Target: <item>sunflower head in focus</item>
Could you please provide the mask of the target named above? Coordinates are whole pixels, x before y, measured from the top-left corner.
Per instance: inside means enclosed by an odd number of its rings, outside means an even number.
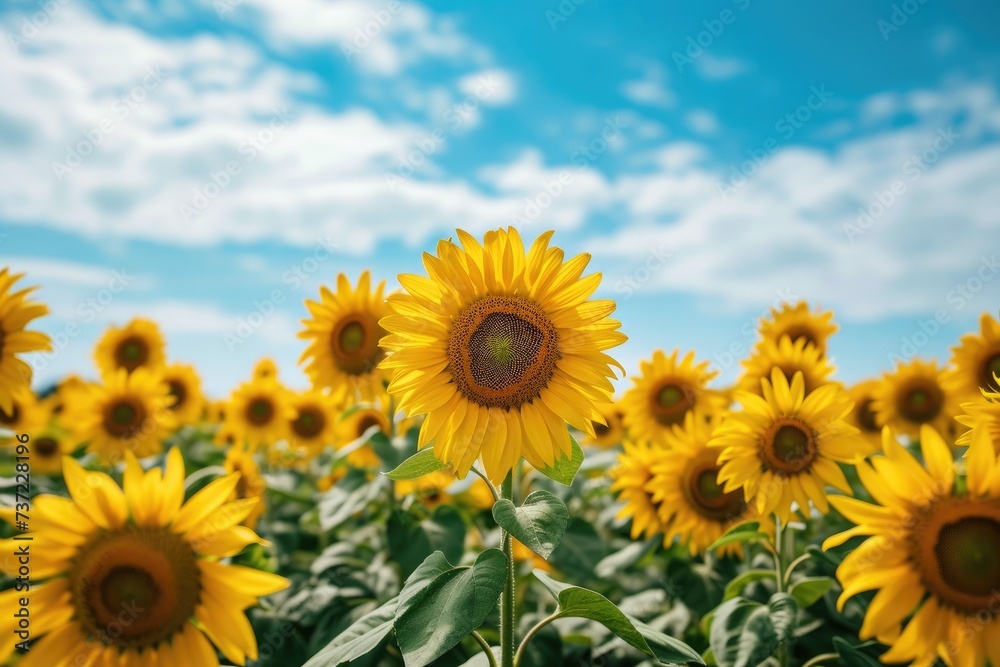
[[[0,407],[0,430],[7,429],[13,433],[8,437],[0,435],[0,442],[7,440],[14,441],[14,436],[20,434],[26,434],[33,437],[47,426],[50,419],[50,411],[35,395],[30,389],[21,389],[14,394],[9,410]]]
[[[831,381],[831,377],[836,369],[815,345],[811,345],[804,337],[793,341],[785,335],[776,342],[768,339],[761,341],[753,353],[743,361],[744,370],[738,382],[738,388],[743,391],[761,395],[761,381],[771,378],[773,368],[779,369],[789,383],[797,371],[802,373],[805,393],[808,394]]]
[[[338,406],[331,395],[317,390],[290,395],[290,404],[295,414],[288,424],[289,442],[293,448],[301,449],[310,456],[318,455],[325,447],[335,445],[336,439]]]
[[[640,441],[646,441],[662,445],[673,426],[684,423],[686,415],[693,410],[708,416],[725,408],[726,400],[722,394],[707,388],[707,383],[719,373],[709,369],[709,361],[695,362],[695,354],[691,350],[679,361],[679,350],[675,350],[668,356],[661,350],[655,351],[651,360],[640,362],[640,375],[633,380],[633,386],[625,395],[622,401],[625,423],[631,438]]]
[[[876,390],[872,406],[879,426],[889,426],[896,434],[901,433],[915,439],[918,435],[923,424],[931,425],[935,430],[951,437],[957,433],[958,425],[954,419],[960,410],[956,396],[945,385],[945,373],[936,362],[914,359],[909,362],[897,364],[895,370],[885,374]]]
[[[35,287],[13,291],[15,283],[25,274],[12,274],[7,266],[0,270],[0,409],[10,413],[15,394],[30,387],[33,373],[32,367],[17,355],[40,351],[51,351],[51,341],[48,335],[41,332],[25,330],[25,327],[33,320],[48,314],[48,307],[28,298]]]
[[[136,318],[123,327],[110,326],[98,341],[94,352],[96,364],[102,375],[112,374],[121,368],[129,373],[141,368],[157,371],[162,369],[165,363],[165,341],[158,325],[152,319]]]
[[[236,444],[245,444],[254,449],[268,447],[288,437],[288,425],[295,416],[294,408],[290,404],[288,390],[277,382],[273,377],[268,379],[254,379],[239,386],[233,393],[226,408],[226,419],[220,431],[231,437]]]
[[[221,561],[262,540],[251,530],[240,524],[258,501],[254,499],[228,502],[239,475],[230,475],[212,482],[184,503],[184,466],[179,450],[172,449],[164,469],[143,470],[131,454],[127,454],[123,490],[108,474],[86,471],[70,457],[64,459],[64,475],[71,498],[48,495],[38,496],[32,509],[32,587],[27,593],[10,590],[0,593],[0,604],[11,609],[20,595],[30,597],[33,643],[21,665],[193,665],[217,667],[216,647],[235,665],[258,658],[255,635],[243,611],[257,604],[258,598],[288,587],[286,578]],[[0,622],[0,660],[6,660],[14,649],[16,618],[7,614]],[[16,544],[10,539],[3,547],[9,554]]]
[[[851,387],[848,392],[854,406],[847,418],[848,423],[858,429],[861,437],[868,441],[873,449],[877,449],[881,443],[881,433],[882,429],[878,424],[873,406],[876,392],[879,385],[879,380],[865,380]]]
[[[960,339],[960,344],[952,348],[951,370],[947,372],[944,381],[946,389],[957,396],[961,400],[977,400],[983,391],[1000,392],[1000,323],[988,313],[982,313],[980,320],[980,330],[978,334],[973,333],[967,334]]]
[[[163,370],[162,379],[168,386],[171,401],[169,407],[176,417],[179,425],[196,423],[202,417],[205,401],[201,388],[201,381],[195,368],[188,364],[173,364],[168,366]]]
[[[884,455],[857,464],[858,476],[875,503],[843,497],[831,497],[830,503],[856,527],[826,539],[823,549],[834,548],[859,535],[867,539],[846,555],[836,573],[844,589],[837,604],[841,610],[848,599],[865,591],[877,591],[868,607],[860,633],[861,640],[875,638],[891,647],[881,658],[883,662],[930,666],[939,658],[947,665],[978,667],[1000,664],[1000,615],[997,611],[997,594],[1000,583],[1000,465],[984,430],[975,435],[967,455],[967,476],[960,485],[952,448],[932,427],[924,424],[919,433],[923,464],[898,443],[886,427],[883,443]]]
[[[336,293],[322,286],[319,301],[306,300],[306,305],[313,318],[302,321],[306,328],[298,335],[309,342],[299,361],[305,363],[305,371],[316,388],[329,389],[338,403],[353,401],[358,396],[365,401],[372,401],[376,395],[383,391],[383,377],[378,365],[385,355],[378,342],[386,333],[379,321],[390,312],[383,298],[384,280],[372,290],[370,273],[366,271],[361,274],[356,289],[352,287],[346,275],[338,274]]]
[[[673,426],[666,439],[666,447],[652,466],[652,476],[646,488],[658,510],[658,516],[664,537],[664,545],[668,546],[676,539],[689,548],[692,555],[700,554],[732,526],[755,517],[748,505],[741,489],[725,490],[717,477],[721,466],[718,462],[719,449],[708,446],[718,419],[708,419],[699,412],[688,412],[683,424]],[[742,554],[741,549],[736,544],[734,549],[727,549],[729,553]]]
[[[86,451],[96,453],[105,461],[120,462],[126,451],[132,451],[139,459],[161,452],[164,441],[176,427],[176,417],[169,407],[171,400],[168,387],[159,376],[142,367],[131,373],[121,369],[104,377],[103,383],[90,385],[74,395],[74,400],[66,406],[64,422],[71,430],[76,444],[89,443]]]
[[[252,530],[256,529],[257,521],[266,509],[265,500],[266,483],[252,454],[245,446],[238,445],[230,448],[224,461],[224,468],[228,474],[238,473],[239,477],[235,487],[229,499],[231,501],[250,499],[257,500],[242,523]]]
[[[435,455],[464,478],[477,458],[492,482],[499,484],[522,456],[535,468],[544,469],[571,454],[572,442],[566,423],[593,437],[593,423],[604,421],[597,406],[611,402],[613,366],[621,367],[604,352],[627,340],[609,316],[616,306],[612,300],[589,300],[601,281],[600,273],[582,276],[590,257],[584,253],[565,262],[563,250],[548,245],[553,232],[542,233],[527,252],[516,229],[488,231],[483,243],[459,229],[460,246],[450,241],[439,241],[436,255],[423,254],[427,277],[408,274],[398,276],[405,291],[387,298],[393,313],[380,321],[389,334],[381,341],[388,354],[381,366],[393,375],[388,390],[398,401],[398,408],[410,416],[426,414],[419,436],[419,447],[433,443]]]
[[[609,471],[612,481],[610,489],[624,504],[616,517],[623,519],[631,519],[630,535],[632,539],[650,538],[663,532],[663,527],[660,521],[660,506],[653,498],[653,493],[648,489],[654,475],[653,470],[663,457],[665,449],[659,446],[626,440],[623,444],[623,451],[618,457],[618,464]]]
[[[802,372],[796,372],[790,384],[780,369],[774,368],[770,380],[761,381],[763,398],[749,392],[737,392],[737,399],[744,409],[729,414],[714,432],[709,445],[720,450],[718,461],[721,465],[718,480],[727,492],[742,488],[746,499],[761,516],[776,513],[785,523],[791,518],[793,502],[806,515],[811,502],[822,514],[829,511],[824,487],[830,486],[849,494],[852,490],[838,462],[850,463],[872,452],[872,448],[845,419],[853,406],[846,392],[839,385],[827,384],[806,395]]]
[[[837,331],[838,327],[833,321],[833,311],[811,312],[808,303],[800,301],[793,305],[786,302],[770,310],[770,317],[762,317],[759,326],[759,331],[762,341],[778,345],[783,337],[787,337],[793,344],[801,340],[804,347],[810,345],[815,347],[820,356],[825,356],[828,339]]]
[[[619,446],[625,437],[624,420],[624,410],[617,404],[599,407],[600,411],[605,420],[605,424],[594,422],[594,433],[593,437],[586,435],[582,444],[588,444],[607,449]]]

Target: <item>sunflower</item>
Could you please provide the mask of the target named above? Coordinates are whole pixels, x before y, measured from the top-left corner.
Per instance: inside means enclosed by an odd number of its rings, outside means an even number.
[[[824,487],[829,485],[849,494],[852,490],[837,462],[849,463],[873,450],[870,445],[858,436],[858,430],[844,421],[853,406],[845,390],[834,384],[825,385],[806,395],[802,372],[796,372],[790,385],[779,368],[773,368],[770,381],[761,380],[763,398],[749,392],[737,392],[737,399],[743,407],[742,411],[730,413],[713,433],[709,446],[720,448],[718,480],[727,492],[743,488],[745,498],[762,515],[777,514],[785,523],[791,518],[793,501],[801,512],[808,512],[810,500],[821,513],[829,512]]]
[[[439,470],[416,479],[397,481],[394,486],[397,499],[402,499],[408,496],[412,496],[416,498],[430,510],[445,504],[450,504],[452,496],[447,490],[456,480],[455,474],[448,470]]]
[[[618,464],[609,471],[612,481],[610,489],[624,504],[616,518],[631,519],[630,535],[632,539],[647,538],[662,533],[663,529],[660,519],[660,505],[653,500],[653,494],[649,489],[649,484],[653,478],[653,469],[662,458],[665,450],[661,447],[652,445],[647,442],[633,442],[626,440],[623,444],[623,451],[618,457]]]
[[[168,385],[171,398],[170,408],[177,418],[179,424],[190,424],[195,423],[201,418],[205,401],[201,388],[201,381],[194,366],[186,364],[173,364],[163,369],[162,380]]]
[[[801,372],[803,376],[805,393],[808,394],[831,381],[831,377],[836,369],[817,347],[808,343],[804,337],[793,341],[786,336],[776,341],[766,339],[760,342],[753,354],[743,361],[744,370],[737,385],[740,390],[761,395],[761,381],[771,377],[772,369],[779,368],[789,383],[796,372]]]
[[[717,479],[721,466],[717,461],[719,450],[708,446],[717,420],[706,419],[704,415],[691,410],[686,416],[683,425],[674,425],[666,437],[667,447],[651,466],[652,477],[646,486],[652,501],[658,508],[658,517],[664,536],[664,545],[668,546],[676,539],[689,548],[692,555],[700,554],[732,526],[753,517],[741,489],[725,491]],[[729,550],[738,553],[738,549]]]
[[[25,274],[11,274],[7,266],[0,270],[0,408],[9,414],[13,408],[14,394],[30,387],[33,370],[31,366],[16,355],[32,352],[52,350],[50,337],[42,332],[24,330],[29,322],[48,313],[48,308],[43,304],[28,299],[29,294],[36,288],[28,288],[12,292],[13,285]]]
[[[383,298],[384,281],[380,282],[372,292],[370,273],[366,271],[361,274],[356,290],[352,288],[346,275],[338,274],[336,294],[324,286],[320,288],[321,301],[306,300],[306,305],[313,319],[303,321],[306,329],[299,333],[299,337],[310,341],[299,362],[306,362],[305,370],[316,388],[329,388],[338,402],[345,402],[359,394],[362,400],[371,401],[384,387],[379,363],[385,356],[378,343],[386,333],[379,321],[390,312]]]
[[[332,396],[317,390],[313,390],[290,396],[290,404],[295,414],[289,423],[290,444],[295,448],[304,449],[311,457],[319,454],[325,446],[334,445],[337,438],[337,428],[336,415],[339,409]]]
[[[238,474],[215,480],[184,503],[184,467],[180,451],[172,448],[164,468],[144,472],[133,455],[127,454],[123,491],[106,473],[85,471],[73,458],[65,457],[63,467],[70,498],[42,494],[32,507],[32,587],[27,593],[10,590],[0,593],[0,605],[11,610],[20,596],[28,596],[31,606],[32,650],[19,661],[20,667],[42,667],[70,665],[188,665],[215,667],[219,664],[213,643],[230,662],[239,665],[257,658],[256,640],[243,610],[258,603],[258,598],[283,589],[290,583],[284,577],[219,561],[263,540],[248,528],[238,525],[256,505],[256,499],[227,501],[238,482]],[[0,661],[7,659],[14,649],[16,618],[6,613],[0,623]],[[4,553],[13,553],[18,542],[5,540]],[[16,567],[4,562],[4,571],[16,577]]]
[[[961,405],[963,413],[955,417],[956,421],[968,428],[956,441],[957,445],[970,445],[975,432],[982,430],[986,432],[988,437],[993,444],[998,456],[1000,456],[1000,392],[984,391],[978,400],[967,402]]]
[[[968,450],[967,478],[958,484],[952,449],[935,429],[923,424],[918,434],[924,462],[923,466],[884,429],[884,455],[858,464],[858,475],[876,503],[831,496],[830,503],[856,527],[827,539],[822,548],[833,548],[856,536],[868,536],[864,542],[845,557],[836,574],[844,589],[837,604],[841,609],[849,598],[865,591],[878,590],[869,604],[860,633],[861,639],[876,638],[890,647],[881,660],[929,667],[938,657],[949,666],[983,667],[1000,664],[1000,616],[997,595],[1000,584],[1000,467],[985,431],[979,431]]]
[[[770,342],[776,345],[786,336],[793,344],[802,339],[804,346],[813,345],[822,357],[826,354],[826,344],[831,335],[837,331],[838,327],[833,321],[833,312],[829,311],[812,313],[804,300],[795,304],[783,303],[780,308],[771,308],[770,319],[762,317],[759,326],[759,331],[763,342]]]
[[[684,422],[686,414],[693,410],[708,415],[725,408],[725,398],[705,385],[719,373],[708,369],[709,361],[695,362],[695,353],[691,350],[678,363],[679,350],[675,349],[668,357],[661,349],[654,352],[651,360],[640,362],[640,375],[633,380],[633,386],[623,397],[624,423],[632,439],[651,442],[662,445],[672,426]]]
[[[221,424],[225,421],[227,400],[206,400],[203,404],[203,412],[202,417],[204,421],[210,424]]]
[[[604,422],[596,406],[611,402],[613,370],[619,364],[603,352],[626,341],[619,322],[608,318],[615,308],[613,300],[588,300],[600,283],[600,273],[581,277],[590,257],[585,253],[565,262],[562,249],[548,246],[553,231],[542,234],[526,253],[518,232],[513,228],[486,232],[484,244],[458,229],[461,247],[450,241],[439,241],[436,256],[424,253],[424,265],[429,277],[407,274],[398,277],[406,292],[388,297],[393,314],[380,321],[391,334],[381,340],[389,355],[380,365],[393,374],[388,391],[398,399],[398,408],[409,415],[426,414],[419,436],[420,448],[432,442],[437,459],[451,464],[463,479],[478,457],[492,482],[500,483],[523,455],[534,468],[544,469],[571,453],[571,439],[566,422],[593,437],[593,422]]]
[[[176,426],[176,417],[168,408],[171,400],[168,387],[159,376],[142,367],[130,374],[123,368],[104,377],[104,384],[90,385],[76,394],[76,400],[66,406],[64,423],[70,426],[76,444],[89,443],[87,451],[96,453],[106,461],[119,461],[126,450],[141,458],[159,453],[162,449],[164,439],[170,435]]]
[[[960,410],[956,395],[944,387],[945,372],[933,361],[914,359],[908,363],[898,364],[893,372],[885,374],[876,391],[872,407],[876,414],[876,421],[880,427],[888,425],[893,431],[915,438],[923,424],[930,425],[940,432],[953,436],[958,432],[958,424],[953,420]]]
[[[878,425],[873,407],[874,397],[879,384],[879,380],[865,380],[855,385],[849,389],[849,396],[855,404],[847,418],[848,423],[859,429],[861,437],[867,440],[873,448],[877,449],[881,442],[881,429]]]
[[[336,449],[343,449],[354,445],[374,428],[388,437],[392,435],[392,426],[390,417],[382,409],[372,406],[356,406],[342,414],[336,422]],[[380,467],[381,460],[369,444],[364,444],[353,447],[346,457],[347,462],[351,467],[366,469]]]
[[[237,445],[230,448],[224,461],[224,467],[227,473],[239,473],[239,479],[228,501],[233,501],[251,498],[258,500],[242,523],[254,531],[258,520],[265,510],[265,493],[267,486],[253,457],[246,447]]]
[[[289,433],[289,423],[295,418],[296,414],[289,401],[288,391],[273,378],[258,378],[242,384],[233,393],[226,408],[226,419],[221,429],[222,433],[231,436],[233,443],[249,445],[251,448],[268,447],[288,437]]]
[[[70,438],[62,431],[51,428],[45,428],[31,434],[29,440],[26,444],[29,449],[29,458],[32,474],[47,475],[61,475],[63,457],[72,453],[74,446]]]
[[[982,313],[980,320],[980,332],[976,334],[967,334],[960,339],[960,345],[952,347],[953,353],[951,361],[952,370],[947,373],[945,379],[945,388],[965,400],[972,400],[979,398],[981,390],[1000,391],[1000,333],[1000,322],[987,313]]]
[[[165,362],[165,341],[158,325],[152,319],[136,318],[123,327],[110,326],[98,341],[94,353],[97,366],[102,374],[111,374],[120,368],[130,373],[140,368],[158,370],[162,368]]]
[[[75,400],[72,396],[86,388],[88,383],[75,374],[69,374],[62,379],[43,396],[40,396],[40,402],[46,409],[57,424],[65,429],[68,425],[62,423],[62,418],[67,405]]]
[[[267,379],[272,378],[277,380],[278,376],[278,368],[276,363],[271,357],[262,357],[256,364],[253,370],[252,377],[255,379]]]
[[[22,389],[14,393],[10,410],[0,409],[0,430],[7,429],[13,433],[8,439],[0,434],[0,442],[9,439],[13,441],[14,435],[21,434],[27,434],[32,437],[47,426],[50,418],[50,411],[36,397],[30,389]]]
[[[624,421],[624,411],[619,404],[613,404],[598,407],[605,421],[605,425],[598,422],[594,422],[594,436],[584,435],[584,443],[607,449],[619,446],[625,436]]]

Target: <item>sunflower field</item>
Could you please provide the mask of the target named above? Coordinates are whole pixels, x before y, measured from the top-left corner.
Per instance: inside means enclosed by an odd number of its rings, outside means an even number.
[[[51,340],[32,326],[50,310],[35,297],[30,275],[0,271],[0,495],[0,664],[22,667],[337,667],[540,667],[690,665],[733,667],[1000,666],[1000,325],[995,312],[982,314],[978,328],[955,341],[947,364],[915,357],[852,387],[840,383],[826,347],[838,329],[833,313],[804,302],[780,304],[759,320],[756,341],[734,386],[723,386],[698,350],[651,350],[638,368],[624,368],[614,357],[626,337],[613,300],[593,298],[603,277],[586,271],[590,257],[554,246],[552,231],[531,239],[508,227],[477,237],[461,230],[423,255],[423,274],[399,274],[397,292],[369,273],[338,275],[301,309],[302,366],[312,387],[290,390],[274,360],[262,358],[228,396],[206,397],[197,368],[172,358],[158,322],[140,317],[107,329],[93,351],[93,373],[38,387],[25,356],[51,349]]]

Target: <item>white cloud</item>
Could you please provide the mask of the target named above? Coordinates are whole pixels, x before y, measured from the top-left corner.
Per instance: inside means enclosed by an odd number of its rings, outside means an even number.
[[[743,73],[749,69],[748,65],[743,61],[737,58],[717,56],[707,51],[694,61],[694,65],[701,76],[707,79],[718,80],[722,80],[731,78]]]
[[[657,63],[650,62],[644,65],[642,76],[638,79],[623,82],[621,86],[621,92],[628,99],[637,104],[658,107],[673,107],[676,103],[676,95],[669,89],[667,74],[663,67]]]
[[[719,126],[718,118],[710,111],[702,109],[696,109],[687,113],[685,117],[685,121],[690,128],[696,133],[704,135],[711,135],[717,133]]]

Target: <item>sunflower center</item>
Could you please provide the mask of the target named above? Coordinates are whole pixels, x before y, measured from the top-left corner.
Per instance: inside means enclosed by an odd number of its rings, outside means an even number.
[[[809,426],[794,418],[779,418],[764,435],[761,452],[766,463],[777,473],[792,474],[803,471],[812,464],[818,453],[815,436]]]
[[[258,397],[251,400],[248,404],[246,410],[246,417],[249,422],[256,426],[262,426],[268,424],[273,419],[274,413],[274,405],[267,397]]]
[[[0,424],[7,426],[11,426],[17,423],[20,418],[20,408],[17,402],[14,402],[13,404],[11,413],[7,413],[3,408],[0,408]]]
[[[487,407],[516,408],[537,398],[550,381],[560,357],[558,333],[550,319],[538,305],[521,297],[505,296],[488,296],[473,302],[456,318],[448,343],[449,369],[460,392],[471,402]]]
[[[177,633],[194,613],[200,594],[200,576],[194,551],[182,537],[165,528],[143,528],[129,526],[118,531],[98,533],[89,543],[83,546],[71,565],[69,579],[72,603],[78,619],[88,635],[102,643],[124,647],[151,647]]]
[[[919,423],[929,422],[936,418],[944,404],[944,395],[937,383],[927,379],[920,378],[913,381],[897,396],[897,410],[904,418],[912,422]]]
[[[118,345],[115,351],[115,358],[117,365],[131,372],[146,363],[149,357],[149,348],[146,342],[142,339],[136,336],[131,336],[122,340]]]
[[[175,380],[168,381],[169,390],[169,394],[172,398],[171,409],[176,410],[182,407],[187,399],[187,390],[185,386],[181,381]]]
[[[359,438],[365,434],[371,427],[378,426],[380,430],[383,430],[382,422],[373,414],[364,414],[359,420],[357,424],[356,437]]]
[[[818,343],[811,330],[803,326],[791,326],[782,335],[788,336],[793,344],[801,340],[805,340],[804,347],[811,345],[818,348],[819,347]]]
[[[319,435],[323,430],[326,424],[326,418],[320,409],[311,406],[299,409],[298,417],[292,422],[292,430],[298,436],[304,438],[313,438]]]
[[[58,441],[53,438],[47,436],[43,436],[34,440],[33,441],[33,449],[34,453],[44,458],[50,457],[57,453],[58,449]]]
[[[661,425],[668,426],[683,423],[685,415],[693,407],[693,389],[685,384],[679,384],[672,380],[668,380],[652,394],[651,410],[654,417]]]
[[[371,316],[360,314],[352,314],[343,318],[334,326],[330,341],[330,347],[334,362],[340,370],[350,375],[362,375],[374,369],[385,355],[377,343],[386,333]]]
[[[1000,374],[1000,352],[987,359],[983,362],[980,381],[980,387],[983,389],[988,389],[992,391],[1000,391],[1000,382],[997,378]]]
[[[717,463],[717,451],[706,449],[693,459],[685,475],[684,492],[686,499],[697,512],[706,518],[723,523],[742,515],[746,507],[743,491],[737,490],[727,493],[719,483],[717,477],[720,467]]]
[[[103,423],[105,431],[115,436],[124,437],[136,431],[146,418],[145,409],[140,405],[127,399],[120,399],[108,405],[105,411]]]
[[[878,433],[880,431],[875,418],[875,413],[872,408],[873,400],[869,398],[860,402],[857,411],[857,420],[860,427],[865,431]]]
[[[934,548],[941,576],[945,582],[957,590],[969,595],[988,595],[991,591],[1000,590],[1000,522],[985,517],[969,517],[942,527]]]

